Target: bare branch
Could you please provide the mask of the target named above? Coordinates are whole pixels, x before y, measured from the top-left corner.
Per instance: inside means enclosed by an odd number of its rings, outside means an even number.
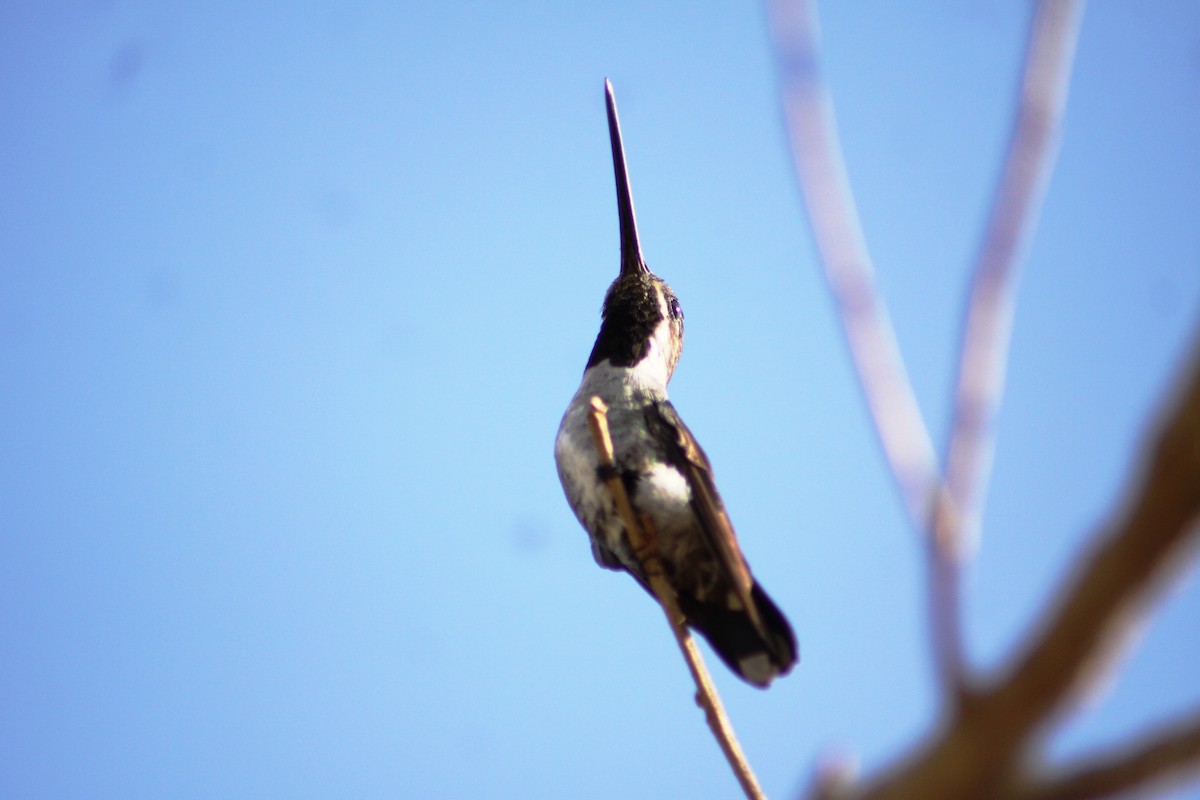
[[[954,414],[946,458],[945,488],[933,506],[929,529],[933,537],[927,552],[930,577],[929,608],[935,653],[943,678],[959,676],[962,657],[959,582],[959,563],[977,538],[994,445],[994,421],[1002,398],[1017,281],[1025,247],[1030,239],[1055,157],[1083,5],[1082,0],[1044,0],[1034,7],[1026,50],[1019,100],[1008,152],[974,272],[960,354]]]
[[[1092,552],[1080,560],[1077,571],[1062,592],[1060,601],[1041,631],[1033,636],[1010,672],[1010,676],[994,693],[1019,729],[1030,730],[1064,707],[1099,671],[1114,659],[1130,625],[1142,618],[1164,580],[1186,561],[1188,545],[1194,545],[1200,521],[1200,330],[1190,352],[1190,364],[1181,365],[1175,402],[1165,405],[1156,441],[1147,448],[1139,475],[1135,475],[1124,510],[1116,515],[1109,529],[1093,545]]]
[[[857,797],[883,800],[988,797],[1021,798],[1030,782],[1021,775],[1021,759],[1033,749],[1050,718],[1065,709],[1089,680],[1112,663],[1130,625],[1140,620],[1168,576],[1185,563],[1200,534],[1200,333],[1198,329],[1189,362],[1181,366],[1176,394],[1163,404],[1158,434],[1147,445],[1143,468],[1134,476],[1125,509],[1116,515],[1109,531],[1094,543],[1092,553],[1082,559],[1073,579],[1064,583],[1058,609],[1047,615],[1048,622],[1025,648],[1025,653],[991,689],[971,696],[942,726],[940,732],[902,763],[877,778]],[[1172,740],[1169,733],[1147,744],[1137,745],[1134,760],[1144,772],[1139,785],[1195,759],[1194,755],[1172,755],[1174,747],[1192,748],[1192,733],[1184,731]]]
[[[930,521],[953,519],[949,496],[940,490],[941,475],[932,444],[903,363],[885,303],[876,287],[875,275],[845,171],[832,104],[818,69],[818,23],[809,0],[771,0],[769,6],[780,74],[782,101],[793,161],[813,235],[884,454],[915,528],[930,533],[930,604],[934,654],[941,685],[950,691],[960,691],[963,683],[957,576],[952,560],[935,552],[940,545]]]
[[[1055,157],[1083,5],[1082,0],[1043,0],[1034,9],[1025,57],[1018,107],[1004,166],[974,272],[959,362],[954,416],[946,463],[946,485],[952,502],[939,505],[934,527],[939,538],[946,537],[940,551],[958,554],[975,537],[981,515],[993,447],[993,423],[1002,396],[1014,298],[1022,257],[1031,236]]]
[[[765,800],[765,796],[735,736],[718,694],[710,678],[698,649],[686,628],[674,591],[666,579],[655,537],[654,526],[649,517],[637,518],[615,467],[614,452],[607,422],[607,407],[599,397],[592,397],[588,422],[599,457],[601,469],[609,474],[606,482],[615,502],[633,550],[642,566],[642,570],[667,619],[697,688],[695,700],[705,712],[708,724],[748,800]]]
[[[792,156],[812,231],[884,453],[914,524],[922,530],[926,525],[932,488],[941,483],[934,451],[903,364],[886,307],[876,289],[874,271],[845,172],[832,106],[818,71],[816,16],[807,0],[771,0],[770,10],[781,79],[781,93]]]
[[[1113,663],[1131,624],[1140,620],[1172,570],[1183,563],[1200,530],[1200,330],[1174,402],[1164,403],[1158,436],[1147,445],[1142,467],[1131,481],[1128,500],[1061,590],[1057,604],[1010,665],[985,689],[965,682],[959,613],[959,557],[976,535],[990,469],[994,420],[1002,393],[1019,261],[1028,242],[1054,158],[1083,4],[1082,0],[1038,0],[1031,23],[1019,101],[1008,153],[978,257],[965,321],[945,482],[911,388],[875,278],[845,174],[831,105],[817,69],[817,24],[810,0],[769,0],[770,13],[781,78],[781,93],[792,156],[814,237],[884,453],[913,523],[927,534],[933,648],[939,677],[952,700],[937,730],[902,762],[857,789],[820,774],[809,792],[812,797],[848,796],[872,799],[989,797],[1026,800],[1067,800],[1141,788],[1200,764],[1200,720],[1192,720],[1104,758],[1049,777],[1029,777],[1027,762],[1054,716],[1066,709],[1100,669]]]
[[[1134,789],[1163,785],[1186,778],[1188,774],[1200,771],[1200,713],[1141,738],[1136,744],[1093,755],[1084,762],[1044,778],[1033,788],[1022,795],[1022,800],[1095,800],[1116,796]]]
[[[944,490],[931,442],[904,369],[885,305],[877,290],[840,151],[833,111],[817,68],[817,21],[810,3],[774,0],[771,10],[782,79],[783,102],[794,162],[814,234],[884,452],[916,526],[928,532],[929,606],[934,657],[942,685],[961,696],[964,687],[958,572],[959,543],[976,529],[992,448],[992,425],[1002,390],[1017,269],[1052,164],[1082,6],[1081,0],[1045,0],[1036,7],[1031,27],[1019,103],[1009,151],[977,263],[964,334]]]

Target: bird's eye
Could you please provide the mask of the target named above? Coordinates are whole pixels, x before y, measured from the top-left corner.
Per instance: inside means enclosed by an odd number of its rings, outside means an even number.
[[[673,319],[683,319],[683,313],[678,300],[673,298],[670,302],[670,306],[669,307],[671,315]]]

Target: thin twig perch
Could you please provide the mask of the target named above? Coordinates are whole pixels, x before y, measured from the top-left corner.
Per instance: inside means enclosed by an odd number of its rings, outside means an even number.
[[[652,522],[648,517],[637,518],[620,477],[616,472],[613,446],[607,423],[607,407],[599,397],[592,397],[588,421],[602,468],[608,475],[606,482],[628,535],[631,547],[653,592],[665,614],[697,688],[696,702],[704,710],[708,724],[747,797],[751,800],[766,800],[764,795],[742,751],[693,639],[687,630],[674,592],[665,577]]]

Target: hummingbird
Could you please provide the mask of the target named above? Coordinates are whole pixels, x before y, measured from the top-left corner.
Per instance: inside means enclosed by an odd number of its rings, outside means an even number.
[[[649,586],[606,483],[588,423],[591,397],[598,396],[606,403],[617,471],[637,517],[652,521],[665,575],[674,591],[687,626],[700,633],[729,668],[747,682],[762,689],[792,668],[798,655],[790,623],[751,574],[716,486],[710,461],[668,398],[667,386],[681,355],[684,330],[683,311],[673,290],[647,267],[641,251],[612,82],[604,81],[608,124],[616,185],[620,238],[620,272],[605,294],[601,326],[578,388],[562,418],[555,442],[556,465],[568,502],[589,536],[594,560],[602,567],[631,574],[649,593]]]

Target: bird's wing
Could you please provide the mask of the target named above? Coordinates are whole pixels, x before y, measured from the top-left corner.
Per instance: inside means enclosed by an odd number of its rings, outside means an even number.
[[[709,547],[742,605],[761,634],[766,638],[766,631],[751,595],[754,583],[737,541],[736,535],[716,488],[710,463],[702,448],[669,401],[659,401],[646,408],[647,421],[652,431],[658,428],[660,440],[674,444],[668,447],[668,458],[685,476],[691,490],[692,506]]]

